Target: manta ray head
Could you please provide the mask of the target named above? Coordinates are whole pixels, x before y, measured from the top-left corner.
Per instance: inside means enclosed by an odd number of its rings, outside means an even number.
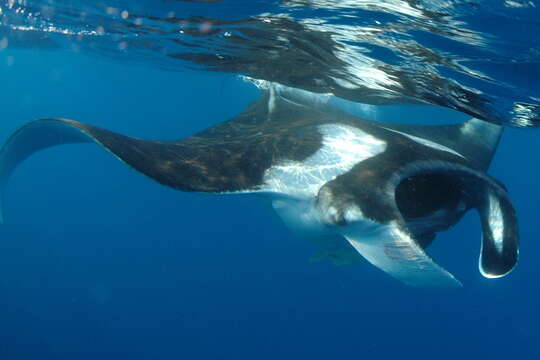
[[[483,231],[479,268],[482,275],[489,278],[501,277],[509,273],[518,261],[518,233],[516,216],[505,189],[501,184],[484,173],[459,164],[436,161],[409,164],[389,174],[383,174],[385,169],[364,167],[327,183],[319,190],[316,200],[316,208],[322,223],[344,236],[355,249],[371,263],[403,282],[417,286],[460,286],[459,281],[433,261],[424,250],[435,238],[437,233],[448,229],[457,223],[468,210],[476,209],[479,213]]]

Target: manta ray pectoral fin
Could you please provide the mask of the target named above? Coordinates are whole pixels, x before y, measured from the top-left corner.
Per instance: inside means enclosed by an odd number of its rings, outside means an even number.
[[[247,189],[257,181],[237,171],[236,164],[229,160],[227,146],[220,143],[216,145],[209,140],[205,142],[198,139],[189,138],[185,141],[175,141],[165,142],[136,139],[72,120],[51,118],[35,120],[18,129],[7,141],[0,151],[0,195],[4,196],[4,191],[11,174],[19,164],[36,152],[54,146],[73,143],[96,143],[129,166],[161,184],[183,191],[215,192],[238,191]],[[253,178],[258,177],[256,172]]]
[[[465,122],[452,125],[422,125],[400,124],[384,124],[385,128],[400,132],[444,146],[455,151],[467,159],[470,163],[479,168],[484,170],[488,169],[500,139],[504,127],[498,125],[474,118]]]
[[[12,173],[18,165],[34,153],[46,148],[64,144],[74,143],[91,142],[91,139],[74,126],[65,126],[71,121],[67,120],[51,121],[38,120],[30,123],[17,130],[8,140],[0,151],[0,194],[3,198],[5,188]],[[3,211],[0,211],[0,221],[3,221]],[[1,206],[0,210],[3,210]]]
[[[372,264],[397,279],[409,285],[420,287],[460,287],[461,283],[451,274],[434,262],[424,251],[418,243],[395,223],[395,221],[377,228],[379,229],[367,237],[361,228],[358,232],[352,227],[343,232],[344,236],[361,255]]]
[[[266,170],[277,163],[285,161],[302,161],[315,153],[321,147],[322,135],[317,126],[331,119],[344,122],[359,120],[324,104],[307,101],[307,96],[296,97],[292,96],[284,97],[273,91],[265,91],[260,98],[235,117],[183,139],[175,141],[153,141],[138,139],[72,120],[53,118],[35,120],[23,126],[12,135],[0,151],[0,190],[4,189],[11,174],[17,165],[37,151],[50,147],[69,143],[92,142],[101,146],[127,165],[161,184],[183,191],[215,193],[247,193],[259,190],[263,184]]]
[[[482,228],[482,245],[479,263],[479,268],[482,275],[488,278],[496,278],[504,276],[513,270],[518,261],[519,253],[519,236],[516,213],[512,205],[503,189],[490,188],[486,190],[483,200],[478,207]]]

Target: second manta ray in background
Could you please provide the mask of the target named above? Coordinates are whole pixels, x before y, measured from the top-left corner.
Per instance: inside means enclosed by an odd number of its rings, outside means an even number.
[[[264,194],[271,200],[274,208],[288,225],[301,232],[337,261],[348,262],[359,254],[372,264],[399,280],[414,286],[459,286],[460,282],[431,259],[423,250],[435,239],[436,233],[451,228],[469,209],[476,208],[479,214],[483,232],[479,269],[485,277],[494,278],[507,275],[518,261],[518,231],[516,215],[505,188],[486,173],[501,134],[500,126],[474,119],[458,125],[427,126],[380,123],[361,119],[291,90],[264,90],[261,98],[236,117],[182,140],[161,142],[136,139],[71,120],[59,119],[41,119],[28,123],[13,134],[0,152],[0,173],[3,189],[16,166],[32,154],[44,148],[68,143],[95,142],[133,168],[160,183],[183,191],[225,194]]]

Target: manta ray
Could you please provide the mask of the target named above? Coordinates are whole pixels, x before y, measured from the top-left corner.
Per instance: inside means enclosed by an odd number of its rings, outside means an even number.
[[[221,194],[257,194],[267,199],[287,225],[322,249],[324,254],[341,263],[349,263],[362,258],[402,282],[415,286],[455,287],[462,285],[454,276],[437,264],[425,251],[437,234],[454,226],[471,208],[478,211],[482,228],[481,252],[479,262],[480,273],[488,278],[503,277],[517,265],[519,240],[516,214],[505,187],[486,173],[501,136],[501,126],[475,119],[452,125],[415,125],[375,122],[352,115],[327,102],[317,101],[298,92],[270,87],[262,91],[261,97],[232,119],[218,124],[187,138],[176,141],[150,141],[126,136],[73,120],[54,118],[44,118],[28,123],[13,134],[0,151],[0,184],[4,190],[12,173],[20,163],[39,150],[62,144],[88,142],[97,144],[134,169],[159,183],[181,191]]]

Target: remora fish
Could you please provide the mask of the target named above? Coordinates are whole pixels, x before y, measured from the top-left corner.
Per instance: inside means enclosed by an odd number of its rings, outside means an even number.
[[[93,142],[99,145],[133,168],[160,183],[182,191],[228,194],[262,194],[270,199],[274,208],[288,225],[308,237],[338,262],[349,262],[360,254],[372,264],[405,283],[416,286],[459,286],[460,282],[431,259],[423,250],[435,239],[436,233],[450,228],[469,210],[475,208],[480,215],[483,235],[479,267],[485,277],[492,278],[504,276],[514,268],[518,260],[518,229],[516,215],[505,188],[486,173],[501,134],[502,127],[476,119],[455,125],[429,126],[377,123],[356,117],[292,91],[265,89],[261,98],[236,117],[182,140],[162,142],[137,139],[71,120],[53,118],[36,120],[22,127],[10,137],[0,152],[0,179],[3,192],[11,173],[20,163],[38,150],[69,143]]]

